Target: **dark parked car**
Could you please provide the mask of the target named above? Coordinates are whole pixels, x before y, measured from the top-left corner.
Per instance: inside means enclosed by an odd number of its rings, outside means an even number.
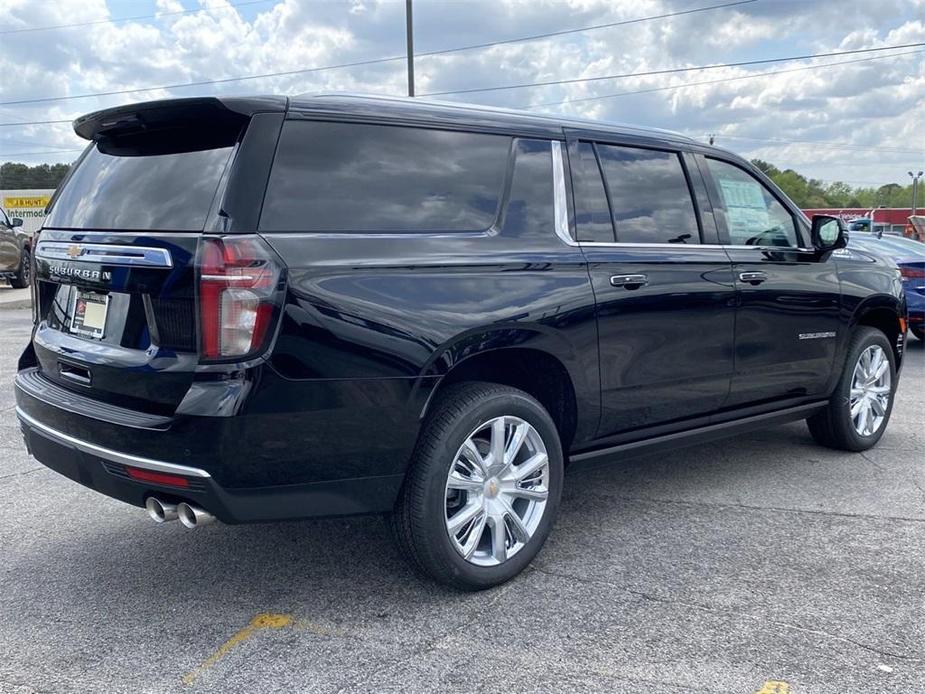
[[[897,264],[901,275],[907,304],[909,330],[920,340],[925,340],[925,243],[906,238],[887,236],[880,238],[868,233],[851,233],[848,250],[854,250],[877,253],[887,256]]]
[[[13,288],[24,288],[29,286],[31,269],[31,236],[22,229],[23,220],[19,218],[11,218],[0,208],[0,279],[7,279]]]
[[[902,287],[895,266],[880,259],[837,257],[846,240],[838,219],[817,216],[811,223],[768,179],[739,157],[672,133],[401,99],[326,96],[306,98],[205,98],[155,102],[100,111],[75,120],[76,133],[92,141],[54,197],[36,248],[36,325],[16,380],[17,410],[29,449],[40,462],[88,487],[191,527],[213,518],[234,523],[365,513],[389,513],[400,545],[417,565],[436,579],[465,589],[485,588],[516,576],[538,553],[557,515],[565,465],[697,442],[801,418],[823,445],[858,451],[877,443],[890,417],[906,334]]]

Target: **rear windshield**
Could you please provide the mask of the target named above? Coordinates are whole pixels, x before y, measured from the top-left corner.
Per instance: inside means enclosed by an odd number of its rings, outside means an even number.
[[[261,231],[360,232],[447,231],[481,231],[490,227],[496,219],[512,143],[509,136],[379,125],[301,121],[287,121],[284,126],[268,186],[260,223]]]
[[[204,228],[221,176],[233,149],[231,145],[193,151],[177,151],[177,147],[167,148],[157,143],[127,146],[95,143],[82,159],[55,200],[45,223],[45,227],[85,229],[129,230],[200,231]]]

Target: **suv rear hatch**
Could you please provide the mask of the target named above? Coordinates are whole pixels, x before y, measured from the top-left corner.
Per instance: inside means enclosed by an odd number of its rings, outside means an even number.
[[[33,376],[100,401],[152,414],[169,415],[177,409],[202,361],[227,362],[253,357],[265,344],[268,323],[276,317],[283,278],[281,265],[256,237],[230,234],[255,230],[266,178],[286,104],[286,99],[207,99],[164,101],[106,110],[75,120],[75,132],[92,141],[55,194],[35,248],[37,329],[33,340],[37,369]],[[262,330],[259,340],[241,339],[241,327]],[[203,273],[196,263],[201,256],[210,267]],[[200,322],[212,333],[201,335]]]

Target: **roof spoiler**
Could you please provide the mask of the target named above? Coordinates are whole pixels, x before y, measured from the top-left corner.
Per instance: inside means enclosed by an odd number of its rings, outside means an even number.
[[[84,139],[96,141],[103,137],[177,127],[209,124],[214,126],[229,125],[236,123],[242,124],[257,112],[285,112],[288,106],[288,99],[284,97],[219,98],[215,97],[202,97],[161,100],[121,106],[91,113],[77,118],[73,123],[74,132]]]

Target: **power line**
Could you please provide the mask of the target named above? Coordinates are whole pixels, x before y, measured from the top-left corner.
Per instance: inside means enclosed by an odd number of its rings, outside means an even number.
[[[837,150],[846,150],[852,152],[859,153],[865,151],[870,151],[882,156],[888,155],[892,155],[896,157],[913,156],[921,156],[923,150],[899,150],[881,149],[875,146],[865,147],[859,147],[840,145],[831,145],[809,141],[767,140],[758,140],[767,144],[751,148],[747,148],[746,151],[753,151],[757,149],[766,149],[772,145],[790,146],[791,145],[812,145],[814,149],[828,150],[832,149]],[[724,137],[732,138],[735,136],[721,135],[716,136],[720,139]],[[756,140],[756,138],[747,138],[745,139]]]
[[[680,89],[697,86],[710,85],[771,76],[843,65],[875,61],[922,53],[925,51],[919,50],[903,52],[889,55],[843,61],[839,61],[816,65],[757,73],[748,75],[674,85],[621,92],[589,97],[574,98],[553,102],[545,102],[537,104],[531,104],[526,108],[531,108],[560,105],[599,100],[641,94]],[[74,119],[63,119],[61,120],[52,120],[0,122],[0,127],[8,127],[32,125],[48,125],[71,124]]]
[[[925,46],[925,42],[918,42],[877,48],[857,49],[853,50],[746,61],[700,66],[656,70],[633,73],[627,73],[584,78],[577,78],[518,84],[458,90],[450,90],[423,94],[420,96],[438,96],[507,90],[566,84],[669,74],[733,67],[776,63],[873,52],[896,49]]]
[[[867,62],[923,53],[924,51],[918,50],[898,53],[889,55],[826,63],[795,68],[754,73],[742,76],[686,83],[682,84],[613,93],[597,96],[573,98],[560,101],[531,104],[529,108],[559,105],[600,100],[625,96],[681,89],[690,87],[717,84],[764,77],[842,65]]]
[[[15,140],[6,139],[2,143],[7,144],[19,145],[29,147],[42,147],[54,150],[59,149],[61,145],[46,145],[35,142],[30,142]]]
[[[752,141],[763,143],[780,144],[811,144],[823,148],[847,149],[861,151],[870,151],[907,154],[922,154],[925,149],[914,150],[886,147],[882,147],[871,145],[862,145],[829,141],[821,140],[790,140],[770,138],[759,138],[718,133],[715,137]]]
[[[16,100],[0,102],[0,106],[9,106],[52,102],[162,90],[236,82],[275,77],[281,77],[406,60],[406,55],[400,55],[342,63],[318,67],[192,82],[75,95]],[[758,0],[739,0],[737,1],[663,14],[583,27],[574,29],[526,36],[522,37],[419,53],[415,54],[416,58],[440,55],[495,46],[541,39],[565,34],[574,33],[661,19],[752,3]]]
[[[526,37],[503,40],[448,49],[426,53],[418,53],[415,57],[443,54],[476,49],[566,35],[597,29],[629,25],[643,22],[680,16],[718,9],[726,8],[758,2],[760,0],[738,0],[736,1],[662,14],[590,26],[581,28],[557,31],[533,35]]]
[[[196,9],[164,12],[156,14],[107,19],[94,20],[85,22],[37,27],[29,27],[5,30],[0,31],[0,35],[23,33],[62,29],[74,28],[95,25],[124,22],[147,19],[157,19],[168,16],[191,14],[196,14],[209,11],[234,9],[234,8],[268,3],[276,0],[248,0],[248,1],[219,6],[213,6]]]
[[[54,120],[32,121],[21,121],[0,123],[0,127],[6,127],[30,125],[66,124],[72,123],[74,119],[66,119],[64,120]]]
[[[353,67],[396,60],[406,58],[402,56],[398,58],[367,60],[313,68],[277,72],[210,80],[117,90],[105,92],[53,97],[47,97],[0,102],[0,106],[6,106],[56,102],[105,96],[123,95],[133,93],[211,85],[275,77],[287,76],[342,68]]]
[[[26,156],[34,156],[73,152],[83,152],[83,147],[78,149],[65,149],[53,150],[26,152],[0,153],[0,157],[6,158]]]

